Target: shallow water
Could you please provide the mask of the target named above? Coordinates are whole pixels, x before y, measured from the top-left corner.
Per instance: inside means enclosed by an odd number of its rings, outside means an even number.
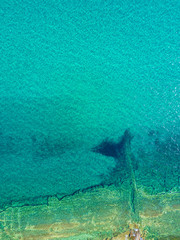
[[[125,130],[129,128],[133,136],[131,147],[138,166],[135,170],[136,185],[142,185],[148,194],[179,192],[180,131],[180,110],[179,46],[180,38],[178,33],[180,24],[179,17],[180,6],[178,1],[124,1],[120,2],[116,0],[100,1],[67,1],[63,0],[53,1],[34,1],[26,0],[19,2],[2,0],[0,6],[0,67],[0,165],[0,208],[4,209],[16,202],[21,205],[24,200],[59,194],[59,198],[73,193],[78,190],[105,183],[110,178],[112,183],[112,174],[117,166],[117,160],[111,156],[107,156],[91,151],[104,141],[118,142]],[[153,179],[152,184],[148,179]]]

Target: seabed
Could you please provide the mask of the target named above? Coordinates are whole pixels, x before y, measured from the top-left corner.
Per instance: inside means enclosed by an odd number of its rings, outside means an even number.
[[[99,185],[89,187],[85,189],[81,189],[69,195],[61,196],[57,194],[53,196],[42,196],[32,199],[25,199],[18,202],[11,202],[2,206],[0,210],[0,239],[7,240],[60,240],[106,240],[115,239],[124,240],[131,239],[138,240],[142,239],[167,240],[174,240],[180,239],[180,230],[179,226],[180,212],[180,194],[178,191],[178,172],[171,172],[171,165],[170,162],[162,185],[161,180],[154,176],[154,172],[151,176],[143,166],[136,167],[135,160],[131,151],[131,135],[129,131],[125,131],[124,135],[119,143],[113,145],[116,150],[119,149],[116,167],[112,170],[112,174]],[[101,145],[101,148],[94,150],[103,153],[102,148],[108,145]],[[163,173],[164,173],[163,164],[159,161],[162,166]],[[163,154],[158,152],[158,157]],[[172,189],[169,192],[168,188]]]
[[[124,183],[121,189],[113,185],[104,187],[96,187],[93,189],[88,189],[84,192],[78,192],[73,195],[65,197],[59,201],[57,196],[48,197],[47,204],[43,204],[38,206],[30,206],[10,207],[0,213],[0,239],[28,240],[63,239],[109,239],[134,239],[129,237],[130,229],[139,228],[142,239],[179,239],[179,233],[177,230],[179,227],[178,219],[180,219],[180,213],[179,194],[175,193],[171,193],[158,195],[147,195],[142,189],[138,190],[137,199],[139,203],[134,213],[131,206],[129,193],[128,184]]]

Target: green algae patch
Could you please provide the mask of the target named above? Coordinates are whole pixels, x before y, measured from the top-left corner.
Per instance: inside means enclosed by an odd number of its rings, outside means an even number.
[[[180,194],[169,194],[149,196],[143,192],[139,192],[138,199],[141,200],[139,206],[139,222],[135,223],[132,217],[129,196],[129,189],[121,192],[117,186],[111,185],[113,186],[99,187],[86,192],[80,192],[74,195],[63,198],[60,202],[56,197],[49,197],[48,205],[16,207],[11,207],[0,213],[0,239],[21,239],[25,240],[58,239],[111,239],[118,239],[117,237],[124,233],[128,233],[130,227],[134,224],[140,228],[141,232],[145,232],[146,239],[167,239],[169,235],[171,239],[175,239],[179,236],[177,219],[180,217],[180,211],[171,207],[177,203]]]

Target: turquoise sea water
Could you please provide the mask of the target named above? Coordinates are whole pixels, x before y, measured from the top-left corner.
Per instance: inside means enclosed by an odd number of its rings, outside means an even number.
[[[180,21],[179,15],[180,5],[178,0],[140,1],[124,1],[110,0],[104,1],[46,0],[26,0],[22,1],[10,0],[0,0],[0,143],[0,200],[3,204],[12,200],[58,193],[63,196],[78,189],[101,183],[103,175],[106,175],[115,164],[114,159],[94,153],[91,149],[107,138],[117,140],[128,127],[134,134],[134,149],[145,148],[153,150],[152,140],[148,138],[154,130],[160,132],[161,140],[165,140],[172,136],[176,146],[175,152],[178,162],[179,158],[180,110],[180,86],[179,49],[180,37],[179,33]]]

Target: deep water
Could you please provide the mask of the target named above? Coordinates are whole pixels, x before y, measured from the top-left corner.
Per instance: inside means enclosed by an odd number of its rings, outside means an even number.
[[[0,207],[5,206],[15,201],[42,196],[58,194],[62,196],[72,193],[77,190],[101,183],[112,171],[116,165],[115,155],[106,156],[91,150],[104,141],[117,142],[128,127],[133,134],[132,149],[140,170],[145,171],[154,168],[154,177],[157,181],[153,186],[137,172],[137,179],[146,186],[148,192],[161,192],[178,191],[177,184],[178,166],[180,158],[180,90],[179,47],[180,37],[179,33],[180,21],[179,17],[180,5],[179,0],[139,1],[120,1],[114,0],[100,1],[31,0],[18,1],[12,0],[0,0],[0,140]],[[169,177],[164,184],[164,177],[168,171]],[[161,161],[157,160],[161,154]],[[158,184],[162,179],[162,185]]]

